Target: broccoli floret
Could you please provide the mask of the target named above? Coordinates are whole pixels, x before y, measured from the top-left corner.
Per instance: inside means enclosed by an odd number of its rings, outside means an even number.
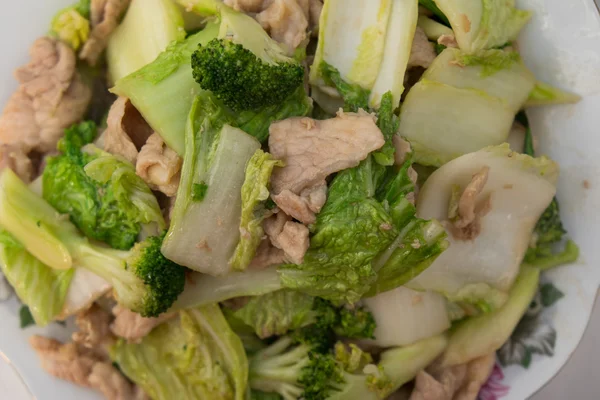
[[[321,352],[319,348],[305,342],[299,342],[290,336],[281,338],[267,348],[255,354],[249,361],[249,383],[253,389],[265,392],[275,392],[282,396],[284,400],[294,400],[301,398],[308,400],[326,399],[329,392],[333,391],[334,385],[343,383],[342,369],[330,352]]]
[[[126,250],[131,248],[141,233],[155,235],[164,229],[166,225],[157,201],[147,184],[136,174],[134,166],[126,161],[104,152],[91,145],[81,148],[94,140],[97,130],[94,122],[83,122],[65,130],[65,136],[58,142],[58,150],[64,154],[49,158],[43,174],[43,197],[58,211],[69,215],[73,223],[89,237],[104,242],[117,249]]]
[[[336,335],[348,338],[374,338],[374,333],[376,326],[375,320],[370,311],[360,307],[356,307],[354,308],[341,308],[339,311],[339,322],[334,328]]]
[[[408,346],[388,350],[382,353],[378,365],[373,364],[371,355],[354,345],[347,346],[339,342],[335,346],[335,352],[330,348],[324,351],[305,343],[299,343],[289,336],[284,337],[254,355],[249,361],[249,385],[254,390],[277,393],[285,400],[294,400],[300,398],[306,400],[371,400],[384,399],[400,387],[414,378],[416,374],[428,365],[441,354],[447,343],[445,336],[440,335],[420,341]]]
[[[281,103],[304,83],[304,68],[296,61],[285,54],[285,50],[278,43],[271,39],[258,23],[252,18],[225,7],[221,7],[221,28],[219,36],[197,50],[192,57],[192,65],[194,78],[203,89],[211,91],[228,106],[236,111],[253,110]]]
[[[340,343],[336,343],[336,333],[342,336],[357,338],[372,338],[375,325],[373,316],[363,308],[349,309],[336,307],[327,300],[315,298],[313,305],[314,323],[296,330],[281,338],[270,346],[256,353],[250,360],[250,384],[253,389],[268,392],[275,392],[281,395],[285,400],[301,398],[308,400],[327,399],[330,393],[340,390],[345,381],[345,371],[354,371],[367,359],[370,363],[371,357],[355,346],[347,347]]]
[[[0,176],[0,219],[2,227],[16,238],[35,257],[48,266],[55,269],[84,268],[103,278],[112,284],[117,301],[126,307],[146,317],[156,316],[168,310],[172,304],[183,290],[185,282],[185,269],[164,257],[160,250],[164,237],[152,236],[137,244],[130,251],[122,251],[108,248],[90,243],[86,237],[78,231],[72,223],[57,212],[47,202],[32,191],[9,169],[5,169]]]
[[[139,303],[135,308],[144,316],[157,316],[168,309],[183,290],[185,282],[185,269],[164,257],[161,252],[163,237],[153,236],[135,245],[126,261],[126,273],[133,273],[143,284],[141,286],[137,281],[132,291],[123,291],[121,297],[130,297],[127,301],[131,304]]]

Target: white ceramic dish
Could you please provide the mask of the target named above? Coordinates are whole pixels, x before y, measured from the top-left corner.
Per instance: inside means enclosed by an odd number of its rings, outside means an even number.
[[[545,275],[545,280],[550,281],[566,295],[553,306],[543,311],[537,333],[541,337],[548,334],[547,327],[555,327],[557,338],[552,358],[534,355],[529,369],[516,366],[496,370],[481,397],[486,400],[498,399],[525,399],[534,393],[554,376],[565,363],[579,342],[588,322],[600,280],[600,246],[596,243],[600,233],[600,77],[600,14],[593,0],[519,0],[519,7],[534,10],[535,16],[522,34],[520,46],[526,62],[540,79],[582,95],[584,100],[576,105],[531,110],[529,114],[534,132],[540,139],[540,151],[550,155],[561,164],[561,175],[558,194],[565,224],[571,235],[581,247],[581,258],[578,264],[554,270]],[[35,355],[26,342],[29,336],[40,332],[64,339],[68,336],[67,329],[55,324],[43,330],[35,328],[24,331],[19,329],[18,304],[14,299],[0,304],[0,398],[15,400],[34,398],[41,400],[87,400],[100,399],[96,394],[50,377],[43,372]],[[27,48],[35,39],[46,32],[50,20],[55,11],[70,4],[73,0],[23,0],[5,4],[0,15],[0,44],[3,51],[3,60],[0,66],[0,105],[4,103],[17,86],[12,77],[12,70],[28,60]],[[543,343],[534,341],[520,344],[530,348]]]

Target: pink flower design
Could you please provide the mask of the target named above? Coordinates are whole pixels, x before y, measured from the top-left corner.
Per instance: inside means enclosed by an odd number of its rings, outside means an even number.
[[[510,391],[510,387],[502,383],[504,376],[503,372],[500,366],[497,363],[494,367],[492,372],[485,385],[481,389],[478,398],[480,400],[497,400],[501,398],[506,396]]]

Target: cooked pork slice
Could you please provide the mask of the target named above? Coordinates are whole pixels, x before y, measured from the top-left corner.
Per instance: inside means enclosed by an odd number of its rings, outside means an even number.
[[[319,121],[308,118],[293,118],[273,123],[270,128],[269,148],[273,156],[285,162],[285,167],[275,169],[271,181],[273,193],[278,194],[287,189],[296,194],[300,194],[304,189],[316,186],[322,183],[328,175],[348,168],[355,167],[373,151],[382,147],[385,141],[383,136],[376,124],[376,120],[374,116],[363,111],[356,113],[345,113],[340,111],[337,117],[332,119]]]
[[[312,187],[305,188],[299,196],[287,189],[276,195],[271,196],[273,200],[281,210],[295,219],[305,224],[312,224],[316,222],[316,214],[320,212],[327,199],[327,183],[323,181]]]
[[[176,195],[179,184],[182,165],[182,160],[176,152],[167,146],[158,134],[154,133],[148,139],[146,143],[141,149],[137,158],[136,171],[139,176],[149,185],[151,189],[160,191],[171,198]]]
[[[56,149],[57,142],[63,135],[65,129],[82,119],[91,99],[91,89],[84,83],[76,68],[76,58],[72,48],[58,40],[46,37],[42,37],[34,42],[30,50],[30,62],[15,71],[15,76],[20,85],[10,98],[0,118],[0,144],[17,146],[25,155],[34,150],[42,154]]]
[[[128,7],[131,0],[91,0],[91,29],[89,38],[84,45],[79,55],[81,59],[85,60],[91,65],[95,65],[108,44],[109,37],[117,27],[122,16]]]
[[[306,226],[296,222],[291,221],[291,218],[281,211],[275,215],[266,219],[263,224],[264,230],[274,247],[283,250],[285,257],[285,261],[300,265],[303,261],[304,256],[310,245],[309,238],[309,231]]]
[[[323,6],[323,0],[224,0],[225,4],[233,8],[238,11],[244,12],[254,17],[271,36],[275,40],[286,45],[289,50],[294,50],[307,39],[307,35],[310,30],[314,36],[317,35],[320,16]]]
[[[273,0],[269,6],[255,16],[257,20],[270,35],[273,39],[288,46],[289,49],[294,50],[307,39],[307,33],[309,26],[309,17],[308,0]],[[307,3],[303,10],[302,3]]]
[[[30,182],[33,176],[33,166],[31,160],[24,151],[22,147],[18,145],[4,144],[0,144],[0,172],[6,168],[9,168],[25,182]]]
[[[96,363],[93,367],[88,379],[90,387],[102,393],[107,400],[142,400],[151,399],[140,388],[133,384],[112,365],[107,363]]]
[[[433,44],[429,42],[428,38],[422,28],[417,27],[413,41],[410,57],[408,63],[408,68],[418,67],[428,68],[436,57],[437,56]]]
[[[249,266],[249,269],[253,269],[258,270],[266,268],[272,266],[283,264],[285,261],[285,253],[280,249],[272,245],[271,240],[267,238],[262,240],[258,248],[254,257]]]
[[[131,342],[138,342],[148,334],[156,327],[174,317],[177,313],[165,313],[155,318],[146,318],[119,305],[116,305],[112,311],[115,317],[110,329],[116,336],[121,337]]]
[[[107,119],[107,127],[102,136],[102,141],[104,150],[113,154],[121,156],[135,165],[138,157],[138,150],[141,149],[153,132],[149,125],[145,121],[141,115],[129,100],[123,97],[119,97],[111,107]]]
[[[476,400],[480,390],[489,377],[493,369],[495,361],[495,353],[475,359],[468,363],[429,372],[421,371],[417,376],[415,383],[415,387],[411,395],[410,400]]]
[[[72,338],[74,342],[88,348],[92,348],[103,345],[105,343],[111,341],[110,323],[112,319],[112,315],[98,305],[93,304],[90,308],[78,314],[75,320],[75,324],[79,329],[77,332],[73,333]]]

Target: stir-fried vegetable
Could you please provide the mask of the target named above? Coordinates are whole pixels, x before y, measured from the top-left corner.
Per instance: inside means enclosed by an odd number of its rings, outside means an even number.
[[[145,316],[157,316],[169,308],[184,288],[185,272],[182,267],[165,258],[160,251],[162,237],[152,236],[137,244],[129,252],[111,249],[90,243],[75,227],[44,200],[29,189],[10,169],[5,169],[0,176],[0,225],[17,239],[29,253],[47,266],[57,270],[67,270],[73,267],[88,269],[111,283],[118,301],[127,307]]]
[[[49,35],[31,48],[32,62],[17,71],[21,87],[0,119],[0,270],[21,301],[22,326],[44,325],[75,315],[79,331],[67,345],[32,340],[51,373],[124,397],[136,397],[142,389],[151,399],[284,400],[381,400],[416,387],[412,397],[439,378],[448,398],[455,397],[444,373],[466,371],[455,384],[474,393],[485,380],[484,368],[472,375],[470,363],[489,359],[507,341],[534,298],[542,270],[576,260],[580,249],[566,237],[555,194],[559,166],[547,157],[535,157],[534,141],[523,107],[576,102],[580,97],[540,82],[525,65],[514,40],[533,13],[515,8],[515,0],[355,0],[295,1],[149,0],[80,2],[55,14]],[[87,86],[90,76],[130,105],[132,124],[111,111],[102,122],[101,89],[94,87],[91,110],[84,116],[91,92]],[[35,141],[43,139],[59,152],[38,155]],[[127,160],[110,152],[131,141]],[[82,107],[53,107],[79,99]],[[18,133],[4,128],[18,120]],[[75,62],[77,58],[89,60],[95,67]]]

